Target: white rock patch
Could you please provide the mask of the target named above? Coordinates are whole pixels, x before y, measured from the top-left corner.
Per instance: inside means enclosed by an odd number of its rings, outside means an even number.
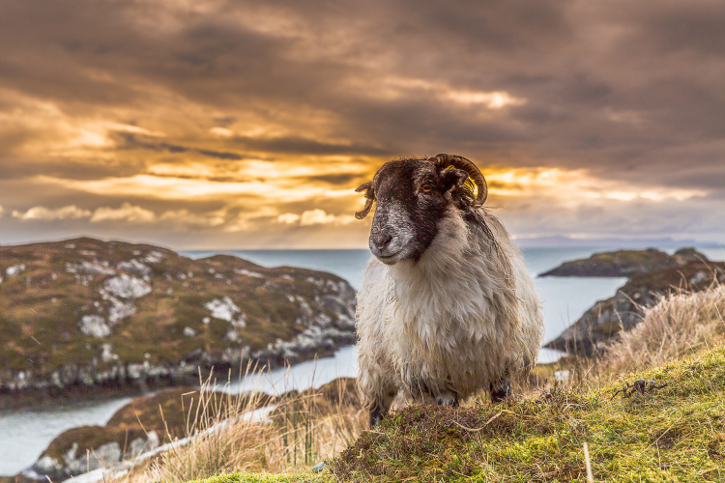
[[[195,330],[190,327],[186,326],[188,327],[184,327],[183,332],[184,335],[188,337],[194,337],[197,333]]]
[[[9,276],[15,276],[24,271],[26,267],[25,264],[19,264],[10,267],[6,269],[6,275]]]
[[[238,274],[256,278],[262,278],[263,276],[262,274],[244,269],[234,269],[234,272]]]
[[[119,359],[119,355],[112,353],[112,345],[107,343],[102,345],[102,351],[101,358],[104,362],[108,362],[115,361]]]
[[[227,295],[222,299],[215,299],[205,304],[205,308],[211,311],[211,316],[229,322],[231,322],[236,314],[240,313],[240,309]]]
[[[110,327],[106,323],[103,317],[98,315],[86,315],[81,318],[80,326],[81,330],[84,334],[99,338],[102,338],[110,335],[111,331]]]
[[[120,270],[140,275],[146,278],[150,276],[153,270],[147,265],[141,262],[136,259],[130,259],[132,260],[122,262],[117,265],[117,269]]]
[[[157,263],[161,261],[164,257],[164,256],[165,255],[160,252],[154,250],[154,251],[149,252],[144,259],[145,262],[150,263]]]
[[[238,333],[234,330],[230,330],[225,334],[224,339],[231,342],[238,342],[240,341],[240,337]]]
[[[80,263],[66,263],[65,268],[66,272],[71,273],[85,273],[94,274],[115,275],[116,271],[110,268],[96,262],[84,261]]]
[[[112,305],[109,309],[109,313],[108,317],[109,321],[112,325],[115,325],[122,320],[132,315],[136,312],[136,309],[132,302],[125,302],[113,297],[108,298]]]
[[[126,299],[133,299],[143,297],[152,291],[151,287],[145,281],[135,277],[130,276],[126,274],[121,274],[121,275],[108,279],[104,283],[103,290],[110,295]]]

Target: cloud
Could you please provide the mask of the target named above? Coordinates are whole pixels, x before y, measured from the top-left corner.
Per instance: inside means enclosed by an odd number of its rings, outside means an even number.
[[[179,210],[172,210],[164,212],[159,218],[159,220],[164,221],[171,222],[178,225],[195,226],[201,226],[214,227],[223,225],[226,221],[224,210],[200,215],[192,213],[187,209],[181,209]]]
[[[120,208],[100,207],[95,210],[89,221],[92,223],[114,221],[121,221],[137,223],[146,223],[153,222],[156,218],[154,212],[141,207],[132,205],[127,202],[122,204]]]
[[[173,153],[197,153],[207,157],[225,160],[239,160],[244,159],[244,156],[231,152],[223,152],[207,149],[191,147],[163,142],[159,142],[139,139],[135,132],[131,132],[117,131],[114,136],[118,144],[117,149],[128,150],[140,149]]]
[[[15,218],[22,220],[34,220],[49,221],[54,220],[77,219],[86,218],[90,217],[92,212],[89,210],[79,208],[74,205],[70,205],[56,209],[51,209],[41,206],[32,207],[25,212],[24,213],[17,210],[13,210],[12,215]]]
[[[339,4],[334,8],[313,2],[243,0],[238,2],[104,2],[71,0],[38,9],[30,2],[0,2],[0,137],[1,205],[18,208],[2,220],[4,235],[10,226],[29,237],[50,234],[23,220],[78,220],[99,236],[154,229],[163,240],[185,240],[190,231],[207,234],[211,243],[224,232],[272,243],[288,231],[320,234],[354,235],[347,217],[361,202],[351,191],[387,160],[401,156],[458,153],[475,161],[491,181],[491,199],[521,235],[557,230],[563,234],[591,231],[645,230],[698,230],[717,238],[725,190],[725,99],[722,95],[722,73],[725,68],[725,3],[709,0],[665,4],[656,0],[602,2],[542,0],[507,2],[441,2],[427,0]],[[665,208],[681,221],[673,224],[665,215]],[[78,224],[46,223],[43,227]],[[357,243],[365,244],[362,228]]]
[[[347,215],[339,215],[329,214],[323,210],[318,208],[311,210],[305,210],[301,215],[293,213],[287,213],[281,214],[276,217],[276,222],[290,225],[297,224],[300,226],[325,225],[346,225],[356,220],[353,216]]]
[[[300,225],[305,226],[305,225],[326,224],[334,222],[336,218],[334,215],[328,214],[323,210],[319,209],[314,209],[303,212],[300,218]]]
[[[277,219],[278,222],[286,224],[292,224],[297,222],[300,220],[301,216],[297,214],[291,213],[285,213],[278,216]]]

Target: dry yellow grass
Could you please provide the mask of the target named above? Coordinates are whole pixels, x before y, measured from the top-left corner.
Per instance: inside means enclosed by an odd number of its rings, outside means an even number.
[[[681,292],[662,299],[659,303],[645,311],[642,322],[630,331],[622,333],[621,338],[610,346],[600,361],[600,367],[610,373],[619,373],[643,369],[663,364],[680,358],[701,348],[718,344],[725,335],[725,284],[716,284],[707,290],[693,293]]]
[[[330,386],[326,386],[326,393],[310,390],[288,396],[276,401],[274,407],[266,406],[262,397],[234,398],[216,392],[202,391],[202,399],[193,412],[188,412],[187,443],[174,446],[151,461],[140,465],[123,477],[116,479],[115,483],[137,483],[153,481],[188,481],[241,471],[254,471],[281,472],[307,469],[338,454],[357,439],[365,426],[365,416],[358,406],[349,402],[356,400],[356,396],[348,393],[351,389],[350,384],[337,384],[331,387],[338,394],[330,394]]]

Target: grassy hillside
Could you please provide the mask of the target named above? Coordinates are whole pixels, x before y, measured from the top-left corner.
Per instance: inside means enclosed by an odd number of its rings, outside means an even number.
[[[715,283],[700,292],[672,294],[644,312],[644,320],[633,330],[626,333],[597,359],[568,357],[553,365],[536,367],[536,383],[555,379],[554,371],[568,371],[566,381],[532,389],[504,404],[490,404],[485,396],[464,403],[464,407],[412,406],[393,413],[372,431],[367,430],[364,412],[340,398],[322,418],[317,411],[285,412],[284,424],[241,426],[230,436],[214,438],[158,460],[119,479],[115,483],[145,483],[149,481],[198,481],[202,483],[248,482],[345,482],[452,481],[507,482],[555,481],[690,482],[725,481],[725,285]],[[312,473],[313,463],[326,459],[328,463],[323,473]],[[588,478],[584,447],[587,443],[592,479]],[[304,458],[294,459],[290,455],[304,454]],[[345,445],[329,444],[336,439]]]
[[[588,443],[594,481],[643,482],[692,482],[725,480],[725,348],[719,347],[686,359],[641,372],[623,375],[609,385],[582,391],[558,389],[506,405],[481,404],[460,409],[426,406],[409,407],[383,422],[375,431],[367,432],[337,458],[323,474],[295,473],[286,475],[236,474],[200,480],[204,483],[330,481],[477,481],[484,482],[587,481],[583,445]],[[632,383],[639,379],[667,383],[667,387],[624,398],[621,393],[612,399],[613,394],[626,383]]]
[[[189,373],[196,378],[196,367],[239,365],[243,360],[254,359],[280,364],[283,360],[298,361],[329,352],[339,345],[354,341],[354,291],[345,281],[328,273],[288,267],[266,268],[232,256],[216,256],[196,261],[159,247],[81,238],[62,242],[0,247],[0,331],[4,338],[0,348],[0,392],[32,388],[60,388],[122,383],[130,380],[172,378]]]

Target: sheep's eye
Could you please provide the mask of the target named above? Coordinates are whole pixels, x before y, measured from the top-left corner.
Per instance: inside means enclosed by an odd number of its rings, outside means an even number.
[[[430,184],[426,184],[421,187],[421,191],[425,193],[429,193],[432,189],[432,187]]]

